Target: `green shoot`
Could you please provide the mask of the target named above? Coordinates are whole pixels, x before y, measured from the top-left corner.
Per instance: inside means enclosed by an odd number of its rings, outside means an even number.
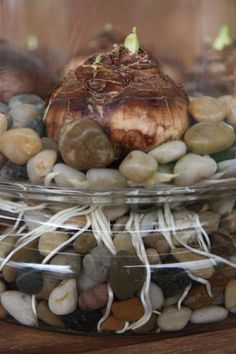
[[[132,31],[126,38],[124,44],[125,48],[129,50],[132,54],[137,54],[139,50],[139,42],[137,34],[137,30],[136,27],[133,27]]]
[[[213,44],[213,48],[217,50],[221,50],[226,46],[231,44],[232,43],[232,39],[231,39],[229,26],[225,25],[223,25],[220,29],[218,34]]]

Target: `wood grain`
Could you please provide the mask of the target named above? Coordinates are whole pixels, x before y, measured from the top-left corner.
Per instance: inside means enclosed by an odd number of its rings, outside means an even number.
[[[150,354],[154,353],[163,354],[230,354],[236,353],[236,319],[230,319],[219,324],[214,324],[200,328],[178,333],[157,335],[155,336],[116,337],[112,336],[106,337],[91,337],[49,332],[36,329],[32,329],[3,322],[0,322],[0,354],[74,354],[82,353],[121,354],[122,352],[126,354]]]

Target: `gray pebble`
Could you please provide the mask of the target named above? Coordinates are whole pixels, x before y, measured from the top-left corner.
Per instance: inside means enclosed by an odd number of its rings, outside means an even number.
[[[111,268],[112,257],[108,249],[103,246],[97,246],[88,254],[84,257],[83,261],[83,265],[85,273],[93,280],[97,282],[106,282],[108,278],[109,272],[110,266]]]
[[[190,321],[193,323],[198,324],[203,324],[216,322],[224,320],[227,316],[228,314],[228,310],[222,307],[218,306],[209,306],[199,309],[193,311]]]
[[[2,168],[0,172],[1,177],[5,178],[22,179],[28,179],[28,177],[26,167],[25,165],[18,165],[10,161],[8,161]]]
[[[13,108],[23,103],[24,104],[30,104],[35,106],[37,110],[37,111],[42,112],[43,109],[45,105],[45,103],[39,96],[31,94],[21,94],[13,97],[11,99],[8,104],[10,108]]]
[[[33,105],[29,104],[19,104],[11,109],[9,113],[13,119],[13,127],[16,128],[27,127],[32,121],[38,117],[38,113],[36,109]]]
[[[32,122],[27,125],[27,128],[31,128],[33,130],[41,137],[45,134],[45,126],[42,118],[40,117],[37,118],[32,121]]]
[[[77,279],[77,285],[79,294],[80,294],[88,290],[88,289],[96,287],[96,286],[100,283],[93,280],[82,270],[79,275]]]
[[[236,176],[236,159],[232,159],[228,160],[219,162],[217,166],[218,170],[218,172],[225,172],[225,174],[221,177],[224,178],[231,178]]]
[[[50,269],[51,273],[54,278],[63,280],[67,278],[75,278],[79,274],[81,266],[81,258],[79,254],[74,251],[70,249],[57,255],[51,260],[50,265]]]

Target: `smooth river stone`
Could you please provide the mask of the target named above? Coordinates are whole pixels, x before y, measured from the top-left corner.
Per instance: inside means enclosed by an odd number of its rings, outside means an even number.
[[[13,119],[13,128],[21,128],[26,126],[32,122],[32,121],[38,117],[38,113],[36,109],[33,105],[29,104],[20,104],[11,109],[9,113]]]
[[[223,122],[204,122],[193,125],[186,133],[184,139],[189,149],[193,152],[197,154],[204,155],[212,154],[221,151],[229,147],[234,144],[235,138],[235,133],[233,128],[229,125]]]
[[[167,242],[164,237],[160,234],[156,232],[152,232],[154,233],[150,233],[147,237],[146,236],[143,240],[145,246],[149,248],[155,248],[160,255],[160,256],[164,256],[168,254],[169,252],[169,246]]]
[[[50,263],[51,273],[54,278],[58,279],[75,278],[79,274],[81,267],[81,259],[80,255],[76,252],[70,249],[69,249],[64,252],[58,254],[51,259]]]
[[[146,334],[151,332],[156,328],[157,324],[157,318],[156,314],[152,314],[149,320],[142,326],[133,330],[134,333],[139,334]]]
[[[84,254],[89,253],[94,248],[97,246],[97,242],[92,232],[86,231],[78,237],[76,239],[73,244],[73,247],[76,252]]]
[[[145,214],[142,219],[140,223],[140,229],[142,237],[144,238],[150,234],[153,230],[155,228],[157,228],[158,224],[157,219],[157,215],[156,211],[152,211],[150,212]]]
[[[113,242],[114,246],[115,246],[117,251],[120,251],[125,250],[132,253],[132,254],[136,254],[136,252],[132,243],[131,236],[130,234],[126,233],[120,233],[122,234],[118,234],[114,237]]]
[[[231,178],[236,177],[236,159],[232,159],[228,160],[219,162],[217,166],[218,166],[218,172],[224,172],[223,178]]]
[[[1,302],[6,311],[20,323],[27,326],[37,326],[37,320],[35,316],[34,315],[32,308],[32,296],[23,293],[19,291],[5,291],[1,296]]]
[[[30,159],[27,164],[27,169],[29,180],[34,184],[43,184],[46,176],[52,170],[53,166],[56,162],[57,156],[56,152],[52,150],[43,150]]]
[[[7,118],[5,114],[0,113],[0,136],[5,132],[6,132],[8,126],[8,122]]]
[[[40,301],[37,307],[37,315],[40,320],[52,326],[60,327],[64,327],[64,324],[61,318],[51,312],[46,301]]]
[[[221,121],[228,115],[229,111],[229,109],[227,105],[222,100],[215,98],[207,96],[201,96],[203,97],[198,97],[193,99],[190,104],[189,107],[189,111],[192,116],[199,122],[205,121],[209,122],[210,121],[216,122],[214,121]]]
[[[219,306],[212,305],[210,306],[204,307],[200,309],[194,310],[192,313],[190,321],[193,323],[198,324],[203,324],[212,323],[224,320],[228,315],[228,310],[224,308]]]
[[[106,247],[102,246],[97,246],[88,254],[83,258],[83,267],[85,272],[90,278],[96,282],[106,282],[108,278],[109,274],[109,270],[111,266],[112,261],[112,257],[109,251]]]
[[[65,280],[51,292],[48,302],[49,307],[52,312],[57,315],[66,315],[72,313],[77,307],[77,295],[76,280],[74,279],[68,279],[70,280]]]
[[[119,331],[123,329],[125,325],[125,321],[124,320],[120,320],[116,319],[113,315],[111,315],[102,323],[101,327],[101,331],[104,332],[114,332]]]
[[[174,307],[168,307],[163,309],[161,315],[159,315],[157,320],[157,324],[160,329],[164,331],[176,331],[184,329],[184,328],[188,323],[191,317],[192,312],[191,309],[182,306],[180,311],[177,307],[173,306]]]
[[[158,285],[153,282],[150,282],[149,293],[151,304],[152,305],[152,309],[154,310],[158,309],[162,307],[164,303],[164,295],[162,290]]]
[[[55,164],[52,171],[57,173],[59,174],[55,177],[55,181],[56,183],[59,187],[74,187],[73,181],[83,181],[87,178],[86,177],[84,173],[77,170],[62,163]]]
[[[139,320],[144,314],[144,309],[142,303],[139,298],[135,297],[133,298],[122,301],[115,301],[112,305],[112,306],[111,310],[115,318],[119,319],[117,320],[122,320],[130,322],[134,322]]]
[[[90,278],[88,276],[83,269],[82,269],[77,279],[77,281],[78,293],[81,294],[89,289],[96,287],[96,286],[100,283],[96,282]]]
[[[167,164],[173,161],[175,161],[179,159],[185,155],[187,150],[186,144],[182,141],[178,140],[174,141],[171,141],[163,144],[157,147],[148,153],[148,154],[156,159],[158,163],[163,164]]]
[[[55,231],[53,232],[47,232],[40,236],[39,240],[38,249],[41,255],[46,256],[56,248],[63,243],[68,240],[69,237],[67,233],[63,232]]]
[[[209,279],[213,276],[214,272],[214,267],[212,263],[208,258],[189,251],[185,248],[179,247],[180,248],[176,248],[172,249],[172,254],[178,262],[185,263],[185,267],[194,275],[198,277],[201,277],[205,279]]]
[[[5,258],[10,252],[13,248],[14,245],[16,241],[16,238],[13,236],[7,236],[5,239],[0,241],[0,258]]]
[[[201,156],[193,153],[189,153],[179,160],[176,164],[174,169],[174,173],[178,175],[175,179],[175,184],[179,186],[189,186],[199,182],[204,179],[208,178],[215,174],[217,169],[217,165],[215,161],[211,157],[207,156]]]
[[[107,284],[99,284],[99,285],[93,288],[89,289],[79,296],[78,302],[80,310],[94,310],[99,309],[106,306],[106,305],[108,301],[108,289]]]
[[[111,221],[115,221],[122,216],[126,214],[129,210],[129,206],[125,205],[120,205],[116,206],[108,205],[103,208],[103,211],[106,217]]]
[[[125,177],[117,170],[115,169],[103,168],[97,169],[92,169],[88,170],[86,176],[89,183],[89,188],[94,189],[101,189],[124,188],[127,186],[127,182]]]
[[[160,256],[156,250],[152,248],[147,248],[146,251],[147,257],[150,265],[151,264],[160,264],[161,262]]]
[[[109,278],[109,282],[116,296],[120,300],[124,300],[135,295],[140,289],[144,282],[146,274],[146,271],[144,266],[138,257],[127,251],[119,251],[113,258],[112,265],[110,271]]]
[[[231,309],[235,307],[236,307],[236,280],[231,280],[227,285],[225,291],[225,307],[230,310]]]
[[[30,267],[24,266],[26,267],[17,270],[17,274],[16,283],[18,290],[30,295],[33,295],[39,293],[43,286],[43,280],[42,273],[41,271],[36,269],[37,268]]]
[[[45,105],[45,101],[38,96],[33,94],[20,94],[11,98],[8,104],[10,108],[13,108],[19,105],[24,104],[29,104],[35,106],[38,111],[41,113]]]
[[[29,231],[31,231],[39,227],[48,221],[48,220],[51,216],[50,214],[46,214],[46,212],[38,210],[30,210],[24,212],[24,220]]]
[[[156,160],[151,156],[141,151],[135,151],[137,150],[130,152],[121,163],[119,167],[119,171],[129,180],[133,182],[140,183],[147,181],[157,170],[158,164]]]
[[[26,164],[27,161],[39,152],[40,152],[42,148],[42,144],[40,139],[38,135],[31,129],[27,128],[15,128],[17,129],[12,129],[4,133],[1,138],[1,151],[8,159],[17,164],[22,165]]]

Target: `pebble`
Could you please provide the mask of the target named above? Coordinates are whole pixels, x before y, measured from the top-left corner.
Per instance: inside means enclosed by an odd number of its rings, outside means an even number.
[[[212,122],[208,121],[208,122],[197,123],[190,128],[186,133],[184,139],[189,149],[193,152],[197,154],[204,155],[212,154],[221,151],[229,147],[234,144],[235,138],[235,133],[233,128],[229,125],[223,122]]]
[[[79,332],[89,332],[89,334],[97,329],[97,325],[98,321],[102,318],[101,314],[99,310],[90,311],[86,311],[76,310],[76,311],[66,316],[63,316],[63,321],[65,325],[66,328],[69,329]]]
[[[199,182],[204,179],[208,178],[215,174],[217,169],[217,165],[215,161],[211,157],[207,156],[203,157],[197,154],[189,153],[179,160],[176,164],[174,169],[174,173],[178,175],[175,179],[175,184],[179,186],[189,186]]]
[[[88,253],[97,246],[97,242],[92,232],[86,231],[78,237],[76,239],[73,244],[73,247],[75,251],[79,253],[86,254]]]
[[[158,163],[163,164],[167,164],[174,161],[178,160],[186,154],[187,150],[186,144],[182,141],[178,140],[174,141],[172,141],[162,144],[151,151],[148,154],[156,159]]]
[[[46,256],[56,248],[63,243],[69,239],[68,233],[55,231],[53,232],[47,232],[40,236],[39,240],[38,249],[41,255]]]
[[[43,286],[41,290],[36,296],[39,299],[48,300],[51,293],[59,284],[60,282],[60,280],[53,278],[53,274],[49,273],[50,272],[46,272],[44,273],[43,274]]]
[[[19,291],[7,291],[1,294],[1,303],[8,313],[20,323],[27,326],[37,326],[37,320],[34,315],[32,308],[32,297]]]
[[[0,295],[4,292],[6,291],[6,286],[1,280],[0,282]]]
[[[1,169],[5,166],[8,160],[0,151],[0,172],[1,174]]]
[[[74,251],[70,249],[62,253],[58,254],[55,257],[54,256],[50,262],[50,271],[53,277],[57,279],[75,278],[79,274],[81,267],[81,257]]]
[[[195,222],[191,213],[190,212],[185,210],[186,211],[173,211],[173,216],[175,225],[176,233],[177,236],[180,240],[189,244],[190,243],[196,242],[196,231],[194,228]],[[179,241],[175,238],[173,238],[173,241],[174,245],[178,246],[180,245]]]
[[[182,294],[180,293],[178,294],[173,296],[167,297],[165,298],[164,302],[164,306],[167,307],[172,306],[177,304]]]
[[[211,154],[211,157],[218,163],[222,161],[234,159],[236,158],[236,143],[234,142],[235,143],[228,148],[224,150],[214,154]]]
[[[100,189],[125,188],[127,185],[127,181],[126,179],[118,170],[109,168],[103,168],[97,169],[93,168],[93,169],[88,170],[86,176],[89,183],[89,188],[94,189]]]
[[[63,224],[63,228],[71,230],[77,230],[77,231],[81,228],[82,228],[87,224],[87,220],[85,215],[77,215],[67,219],[67,221]],[[62,209],[67,209],[68,207],[68,205],[67,205]],[[58,213],[58,210],[57,211]],[[60,225],[61,227],[61,224]]]
[[[133,182],[140,183],[144,182],[150,178],[156,171],[158,167],[158,164],[156,160],[151,156],[141,151],[131,151],[125,158],[121,163],[119,167],[119,170],[125,177]]]
[[[212,201],[210,204],[211,209],[215,212],[219,214],[221,216],[231,213],[234,207],[235,203],[236,200],[234,196],[232,197],[223,198],[216,200]]]
[[[162,314],[158,316],[157,323],[158,326],[161,330],[166,331],[176,331],[184,329],[191,317],[192,312],[189,308],[185,307],[182,306],[180,311],[177,307],[173,306],[170,306],[172,307],[165,308],[163,309]]]
[[[59,163],[53,166],[52,172],[59,173],[55,178],[55,180],[56,184],[60,187],[74,187],[74,183],[76,183],[72,181],[83,181],[87,178],[86,177],[84,173],[77,170],[66,165],[62,163]]]
[[[10,252],[13,248],[16,241],[16,238],[13,236],[7,236],[5,239],[0,241],[0,258],[5,258]]]
[[[50,309],[54,314],[59,315],[66,315],[72,313],[77,307],[77,297],[76,280],[74,279],[68,279],[70,280],[65,280],[56,287],[51,293],[49,297],[48,304]]]
[[[228,107],[227,106],[223,101],[216,98],[206,96],[202,96],[200,97],[194,98],[191,102],[189,106],[189,111],[192,116],[198,121],[200,122],[205,121],[212,121],[214,122],[221,121],[228,115],[229,111]]]
[[[24,104],[29,104],[35,106],[37,110],[41,113],[45,105],[45,103],[39,96],[32,94],[20,94],[11,98],[8,104],[10,108],[13,108],[19,105]]]
[[[115,221],[115,222],[112,227],[112,231],[113,235],[114,233],[118,233],[124,231],[125,231],[125,227],[128,221],[129,217],[127,216],[123,216],[119,218]]]
[[[38,136],[42,138],[45,134],[45,126],[42,118],[40,117],[35,119],[30,123],[26,126],[26,127],[31,129],[35,131],[38,135]]]
[[[227,285],[225,289],[225,307],[230,310],[231,309],[235,307],[236,307],[236,280],[234,279],[227,284]]]
[[[8,178],[18,180],[16,179],[21,179],[28,180],[28,176],[27,172],[26,165],[18,165],[10,161],[7,161],[5,165],[2,167],[0,172],[1,176],[2,177],[8,179]]]
[[[148,236],[143,239],[144,245],[147,247],[156,249],[160,256],[164,256],[168,254],[169,252],[169,246],[167,242],[164,237],[160,234],[156,232],[155,234],[155,232],[148,235]]]
[[[155,227],[156,229],[158,225],[157,220],[157,212],[155,211],[151,211],[153,212],[146,213],[143,217],[140,223],[140,229],[142,237],[144,238],[150,234],[153,230]]]
[[[108,205],[110,206],[105,206],[103,209],[103,211],[106,217],[111,221],[115,221],[119,218],[126,214],[129,210],[129,206],[125,205],[120,205],[116,206]]]
[[[146,253],[148,258],[149,263],[152,264],[160,264],[161,262],[161,261],[160,257],[158,253],[155,249],[151,248],[147,248],[149,249],[146,249]]]
[[[234,99],[231,106],[230,111],[226,119],[226,122],[230,125],[235,129],[236,129],[236,99]]]
[[[116,319],[113,315],[111,315],[102,323],[101,327],[101,331],[106,332],[114,332],[119,331],[123,329],[125,325],[125,321],[120,320]]]
[[[27,164],[27,171],[29,179],[33,184],[44,184],[44,182],[45,178],[52,169],[54,164],[55,164],[57,157],[57,155],[55,151],[51,150],[43,150],[30,159]]]
[[[64,327],[64,324],[61,318],[51,312],[46,301],[40,301],[37,307],[37,315],[40,320],[50,325],[58,327]]]
[[[211,211],[203,211],[199,213],[199,218],[201,225],[208,234],[211,234],[217,231],[219,227],[220,220],[220,216],[218,213]]]
[[[193,323],[198,324],[202,324],[213,323],[224,320],[228,315],[228,311],[224,308],[219,306],[212,305],[200,309],[194,310],[192,313],[190,321]]]
[[[43,280],[42,273],[39,269],[38,271],[37,268],[24,266],[23,268],[17,270],[17,274],[16,283],[18,290],[23,292],[24,293],[31,295],[37,294],[42,289],[43,285]]]
[[[127,251],[119,251],[113,259],[109,275],[109,282],[116,296],[120,300],[124,300],[135,295],[138,290],[140,289],[144,282],[146,274],[145,268],[142,264],[138,257]]]
[[[139,298],[135,297],[133,298],[122,301],[115,301],[112,305],[111,311],[116,319],[125,321],[132,322],[138,321],[144,314],[144,309],[142,304]]]
[[[223,178],[231,178],[236,177],[236,159],[229,159],[231,160],[222,161],[217,164],[217,172],[224,172]]]
[[[190,285],[191,281],[191,280],[184,269],[180,268],[168,268],[168,264],[166,268],[158,269],[152,269],[152,274],[151,272],[152,280],[152,281],[156,283],[162,290],[164,294],[165,297],[171,297],[175,295],[177,295],[184,291],[186,287]]]
[[[171,253],[176,259],[177,260],[182,263],[185,263],[185,267],[193,274],[198,277],[201,277],[205,279],[210,279],[214,273],[214,267],[211,262],[208,258],[189,251],[184,248],[180,247],[178,248],[172,249]]]
[[[9,112],[9,108],[8,105],[4,104],[5,103],[0,102],[0,113],[7,114]]]
[[[133,254],[136,254],[136,252],[132,243],[132,239],[130,234],[126,233],[121,233],[123,234],[118,234],[114,237],[113,242],[114,246],[115,246],[117,251],[119,252],[120,251],[125,250]]]
[[[42,149],[45,150],[52,150],[56,152],[58,155],[58,147],[57,143],[53,140],[47,137],[42,137],[41,139],[42,145]]]
[[[7,317],[8,313],[7,312],[1,303],[1,300],[0,302],[0,319],[5,319]]]
[[[50,217],[50,214],[47,214],[45,211],[35,210],[24,211],[24,220],[26,224],[29,231],[31,231],[39,227],[46,222],[47,222]]]
[[[97,246],[88,254],[83,258],[83,265],[85,273],[93,280],[97,282],[106,282],[108,278],[109,274],[109,270],[111,266],[112,261],[112,257],[109,251],[106,247],[102,246]]]
[[[139,334],[144,334],[152,332],[156,327],[157,320],[157,316],[154,314],[152,314],[150,319],[142,326],[133,330],[134,333]]]
[[[164,295],[162,290],[158,285],[153,282],[150,282],[149,293],[151,303],[153,311],[154,310],[156,310],[160,308],[164,305]]]
[[[99,284],[99,285],[84,292],[80,295],[78,300],[79,308],[82,310],[94,310],[99,309],[106,306],[106,305],[108,301],[108,291],[107,284]]]
[[[96,287],[96,286],[100,283],[96,282],[90,278],[88,276],[83,269],[82,270],[79,275],[77,279],[77,285],[79,294],[81,294],[89,289]]]
[[[31,129],[27,128],[15,128],[17,129],[12,129],[4,133],[1,138],[1,151],[8,159],[17,164],[22,165],[26,164],[27,161],[39,152],[40,152],[42,148],[42,144],[40,139],[38,135]]]
[[[236,231],[236,209],[233,209],[229,214],[225,215],[225,217],[221,219],[221,222],[220,227],[227,231],[230,234],[234,234]]]
[[[38,117],[38,113],[36,109],[33,105],[27,103],[25,104],[20,104],[10,109],[9,113],[13,119],[13,128],[20,128],[25,127]]]
[[[113,148],[108,138],[101,128],[96,123],[89,119],[84,118],[82,119],[78,119],[63,125],[59,139],[59,150],[63,160],[68,166],[81,170],[88,170],[91,168],[96,168],[105,167],[110,164],[115,158]]]
[[[7,131],[8,123],[8,121],[6,115],[2,113],[0,113],[0,136],[5,132]]]

